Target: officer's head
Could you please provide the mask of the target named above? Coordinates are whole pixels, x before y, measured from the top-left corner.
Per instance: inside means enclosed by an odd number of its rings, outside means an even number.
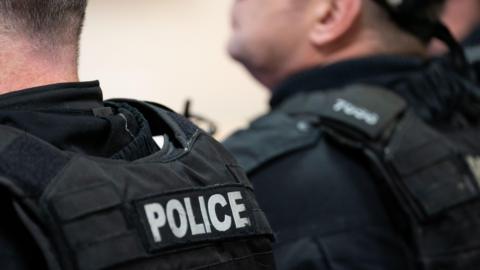
[[[78,81],[78,50],[80,34],[84,18],[87,0],[0,0],[0,71],[0,93],[4,93],[31,87],[54,83]]]
[[[67,44],[77,44],[84,19],[87,0],[0,0],[0,19],[2,30],[1,34],[15,37],[28,39],[32,41],[40,42],[45,46],[61,46]]]
[[[423,55],[426,51],[426,40],[402,28],[394,21],[385,7],[381,5],[375,0],[236,0],[233,5],[232,14],[233,33],[228,48],[230,55],[245,66],[257,79],[268,87],[273,87],[290,74],[315,66],[324,65],[341,60],[366,56],[376,54],[398,54]],[[425,14],[437,14],[439,10],[439,3],[423,7]],[[399,0],[387,0],[391,3],[403,2]]]
[[[8,42],[13,43],[17,41],[31,44],[39,50],[54,50],[65,47],[77,48],[86,8],[87,0],[0,0],[0,37],[4,40],[8,39]]]
[[[42,42],[42,45],[59,46],[67,44],[77,44],[84,18],[87,0],[0,0],[0,7],[2,34],[11,35],[19,37],[31,39],[33,41]]]

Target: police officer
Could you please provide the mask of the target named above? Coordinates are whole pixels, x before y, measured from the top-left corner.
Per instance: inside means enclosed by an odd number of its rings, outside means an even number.
[[[132,100],[119,100],[104,102],[98,82],[78,82],[77,65],[79,38],[87,4],[87,0],[0,0],[0,93],[0,214],[0,270],[42,269],[69,269],[84,270],[107,269],[273,269],[273,258],[271,254],[271,230],[253,195],[249,181],[234,159],[219,144],[187,120],[160,105]]]
[[[334,0],[266,0],[260,1],[236,0],[233,7],[233,32],[228,52],[261,83],[271,91],[270,112],[251,123],[248,129],[238,131],[224,143],[234,154],[252,179],[257,197],[277,236],[275,251],[277,267],[283,269],[478,269],[480,260],[478,245],[478,173],[480,101],[477,87],[454,71],[467,65],[450,32],[437,21],[443,1]],[[427,60],[427,46],[433,37],[440,38],[451,47],[450,62],[446,69]]]

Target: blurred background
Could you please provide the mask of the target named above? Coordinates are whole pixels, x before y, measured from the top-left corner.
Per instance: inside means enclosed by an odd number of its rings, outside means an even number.
[[[251,79],[244,69],[229,59],[225,49],[230,27],[229,17],[230,1],[180,0],[90,0],[81,48],[80,69],[81,80],[99,80],[106,98],[125,97],[153,101],[164,104],[179,112],[183,112],[186,99],[193,100],[192,111],[213,120],[220,128],[216,136],[221,139],[236,129],[247,124],[249,120],[266,110],[268,92]]]

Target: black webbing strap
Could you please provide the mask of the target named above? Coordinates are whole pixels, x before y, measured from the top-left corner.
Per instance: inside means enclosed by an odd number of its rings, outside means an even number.
[[[320,117],[323,122],[328,122],[334,125],[339,125],[339,129],[343,127],[348,130],[352,130],[365,136],[370,140],[377,140],[385,131],[405,110],[407,106],[406,102],[401,98],[389,91],[370,86],[359,85],[355,85],[342,90],[301,94],[286,102],[280,106],[279,110],[291,114],[312,114]]]
[[[319,117],[320,127],[328,131],[333,139],[343,145],[363,151],[371,162],[375,171],[380,172],[404,209],[420,221],[427,219],[455,206],[476,198],[479,194],[479,187],[465,161],[453,142],[426,124],[412,112],[407,110],[407,104],[402,98],[389,91],[368,86],[353,86],[344,90],[321,93],[313,93],[301,95],[283,104],[280,110],[290,114],[313,114]]]

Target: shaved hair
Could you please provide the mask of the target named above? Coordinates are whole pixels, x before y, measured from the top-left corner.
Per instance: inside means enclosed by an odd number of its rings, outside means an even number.
[[[30,38],[35,42],[39,42],[43,46],[47,46],[56,47],[66,45],[74,45],[78,47],[81,32],[85,15],[87,0],[0,0],[0,19],[3,33],[9,33]]]

